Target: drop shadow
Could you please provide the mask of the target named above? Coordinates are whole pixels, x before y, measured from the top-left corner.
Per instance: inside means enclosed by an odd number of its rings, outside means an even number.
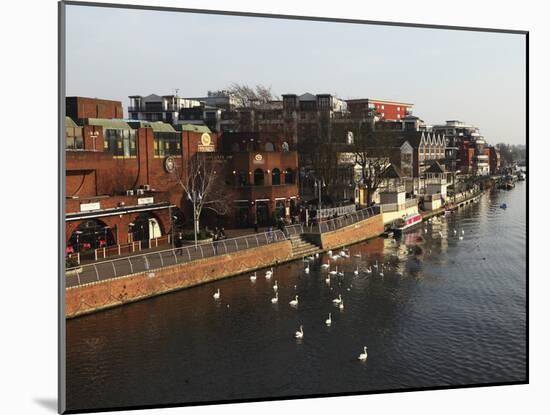
[[[57,405],[57,399],[53,398],[36,398],[35,397],[34,402],[51,411],[55,413],[57,413],[58,408]]]

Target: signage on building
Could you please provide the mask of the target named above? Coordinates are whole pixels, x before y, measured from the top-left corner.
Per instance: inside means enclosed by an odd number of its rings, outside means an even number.
[[[253,163],[254,164],[264,164],[264,160],[262,155],[261,154],[257,154],[254,156]]]
[[[200,143],[198,146],[198,151],[201,152],[215,152],[215,147],[212,143],[211,135],[207,133],[203,133],[201,136]]]
[[[152,197],[145,197],[143,198],[138,198],[138,205],[150,204],[154,203],[154,198]]]
[[[167,172],[170,173],[174,172],[176,166],[175,165],[175,161],[173,157],[171,156],[169,156],[165,158],[164,163],[164,167]]]
[[[100,202],[94,202],[90,203],[82,203],[80,206],[80,211],[83,212],[95,210],[98,210],[102,207],[100,207]]]
[[[356,162],[355,153],[347,152],[341,152],[343,153],[338,153],[338,163],[341,164],[356,164]]]

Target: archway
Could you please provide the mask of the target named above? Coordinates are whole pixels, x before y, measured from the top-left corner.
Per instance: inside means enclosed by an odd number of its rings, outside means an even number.
[[[274,168],[272,171],[272,185],[280,185],[281,183],[281,173],[279,169],[278,168]]]
[[[289,168],[285,170],[284,174],[285,184],[294,184],[294,171],[291,169]]]
[[[270,142],[266,142],[265,145],[265,151],[268,152],[273,152],[275,151],[274,144]]]
[[[263,186],[264,184],[264,173],[262,169],[259,168],[254,171],[254,185],[259,186]]]
[[[162,236],[162,233],[159,222],[151,213],[147,212],[143,212],[130,224],[131,228],[130,232],[132,235],[132,241],[144,241]]]
[[[67,246],[72,248],[73,252],[79,252],[92,250],[114,244],[114,238],[111,228],[101,221],[96,219],[92,219],[81,222],[71,235],[67,243]]]

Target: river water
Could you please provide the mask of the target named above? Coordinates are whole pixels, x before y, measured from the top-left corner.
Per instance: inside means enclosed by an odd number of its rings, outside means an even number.
[[[349,247],[352,257],[335,261],[344,278],[333,277],[329,286],[325,281],[328,272],[320,267],[329,258],[324,253],[310,265],[310,274],[305,274],[302,260],[277,266],[271,280],[266,280],[261,270],[255,283],[251,282],[248,274],[162,296],[77,319],[67,321],[67,401],[69,410],[84,409],[305,395],[526,381],[526,183],[518,182],[514,190],[486,192],[478,203],[468,205],[446,219],[426,224],[396,240],[379,238]],[[377,262],[384,265],[383,276],[375,270],[370,274],[364,271]],[[279,288],[279,304],[271,304],[275,279]],[[331,302],[340,294],[344,300],[343,311]],[[368,346],[368,358],[365,363],[356,358]],[[301,324],[305,334],[301,341],[294,337]],[[288,302],[298,294],[298,307],[291,307]],[[222,299],[217,301],[211,296],[219,287]],[[330,311],[332,322],[329,328],[325,323]]]

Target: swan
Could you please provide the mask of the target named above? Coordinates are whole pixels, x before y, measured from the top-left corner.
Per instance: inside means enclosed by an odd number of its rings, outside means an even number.
[[[304,334],[303,330],[303,326],[301,324],[300,326],[300,330],[295,333],[295,337],[298,339],[299,339],[303,338]]]
[[[443,237],[443,235],[441,231],[440,230],[439,235],[442,239]]]
[[[369,274],[373,273],[372,272],[372,268],[370,267],[366,269],[366,272]]]
[[[329,271],[330,276],[331,275],[335,275],[339,272],[336,270],[338,270],[337,265],[335,268],[337,269],[333,270]]]
[[[273,289],[276,293],[278,290],[277,280],[276,280],[273,286]]]
[[[296,295],[294,300],[292,300],[288,303],[292,306],[297,306],[298,304],[298,295]]]
[[[266,271],[265,277],[266,279],[270,279],[272,277],[273,273],[273,268],[269,269],[271,270]]]
[[[321,266],[321,268],[325,269],[330,268],[330,261],[329,259],[327,263],[323,263]]]
[[[315,253],[315,258],[318,258],[319,257],[319,253],[317,253],[319,252]]]
[[[256,274],[256,272],[250,276],[250,280],[253,282],[255,282],[257,277]]]
[[[340,256],[336,254],[337,255],[333,255],[332,254],[331,259],[335,261],[338,260],[338,259]]]
[[[362,353],[358,356],[358,360],[365,361],[367,360],[367,346],[364,346],[364,352]]]
[[[276,292],[275,297],[271,299],[271,303],[275,304],[278,303],[278,292]]]
[[[336,274],[340,277],[343,277],[344,276],[344,272],[340,271]]]
[[[220,299],[220,290],[219,288],[216,290],[218,291],[213,294],[213,298],[217,300]]]
[[[309,261],[314,261],[315,257],[311,256],[308,256],[306,259]]]
[[[304,270],[306,274],[310,274],[308,273],[310,272],[309,263],[305,268]]]
[[[331,279],[330,281],[330,275],[327,275],[326,279],[325,280],[326,283],[329,284],[330,284]]]
[[[339,309],[342,310],[344,309],[344,301],[342,300],[339,304]]]
[[[340,304],[342,301],[341,294],[339,294],[338,298],[333,299],[332,302],[335,304]]]
[[[373,266],[378,269],[378,260],[376,260],[375,264]]]
[[[358,275],[359,274],[359,270],[357,265],[356,270],[354,270],[354,275]]]
[[[462,236],[463,234],[464,236],[464,232],[465,233],[463,229],[461,231]]]
[[[461,236],[460,235],[459,240],[463,240],[463,236]]]
[[[353,255],[355,256],[353,257],[360,258],[362,257],[361,253],[357,253]]]
[[[327,326],[330,326],[332,321],[331,318],[331,313],[329,313],[329,317],[328,318],[325,322]]]
[[[333,254],[332,250],[329,250],[328,253],[329,256],[332,256],[332,252]]]
[[[380,268],[379,275],[383,277],[384,275],[383,271],[383,267],[381,266]]]
[[[455,235],[457,234],[457,230],[455,229],[453,229],[454,236]]]
[[[429,233],[428,232],[428,230],[426,227],[424,230],[425,234]]]

